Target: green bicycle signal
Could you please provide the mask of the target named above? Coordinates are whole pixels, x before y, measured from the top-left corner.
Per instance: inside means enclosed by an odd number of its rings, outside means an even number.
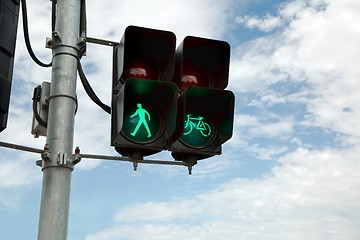
[[[196,117],[192,117],[192,114],[187,114],[184,126],[184,129],[183,134],[180,139],[186,144],[192,147],[206,147],[206,143],[207,144],[212,140],[211,135],[212,137],[212,130],[209,123],[208,123],[204,121],[204,117],[200,116]]]
[[[211,133],[211,129],[209,124],[203,121],[203,117],[199,116],[198,118],[191,117],[191,113],[187,115],[187,120],[185,121],[185,125],[184,130],[188,130],[186,131],[184,131],[183,135],[186,135],[191,134],[192,131],[199,130],[201,134],[205,137],[209,137],[209,136]],[[197,124],[194,122],[193,121],[193,120],[198,121]]]

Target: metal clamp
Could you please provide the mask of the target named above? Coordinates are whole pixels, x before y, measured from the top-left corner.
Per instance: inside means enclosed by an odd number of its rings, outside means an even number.
[[[46,144],[44,148],[44,152],[41,153],[41,156],[42,160],[40,160],[36,161],[36,165],[43,168],[41,169],[44,170],[45,168],[54,167],[64,167],[73,170],[75,165],[79,163],[81,160],[80,150],[77,146],[74,153],[69,158],[67,153],[59,152],[56,157],[56,161],[52,161],[51,156],[50,158],[50,153],[48,145]]]

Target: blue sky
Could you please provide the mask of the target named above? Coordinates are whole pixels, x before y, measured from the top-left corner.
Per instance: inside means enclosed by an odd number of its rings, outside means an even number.
[[[88,33],[90,37],[119,41],[127,25],[136,25],[173,31],[177,37],[177,45],[187,35],[226,40],[232,46],[229,84],[228,89],[235,93],[236,99],[233,138],[223,145],[223,154],[200,162],[194,167],[193,175],[189,176],[185,167],[141,165],[136,173],[129,163],[83,159],[76,167],[72,175],[72,182],[68,239],[101,240],[193,239],[276,240],[360,239],[360,177],[360,130],[358,122],[360,118],[360,46],[360,2],[353,0],[297,0],[282,1],[260,0],[206,0],[152,1],[108,0],[110,1],[87,1]],[[41,156],[0,148],[0,239],[36,239],[40,204],[42,173],[34,163]],[[34,139],[30,133],[32,117],[31,108],[32,89],[41,82],[50,80],[51,70],[40,68],[31,61],[25,49],[21,25],[19,28],[8,128],[0,134],[0,140],[40,148],[45,144],[45,138]],[[85,153],[117,155],[110,145],[110,117],[89,100],[79,81],[78,88],[79,109],[76,116],[75,143]],[[89,81],[102,101],[110,105],[112,56],[111,48],[89,44],[86,57],[82,60]],[[51,60],[51,51],[44,48],[45,37],[50,36],[50,1],[32,0],[28,5],[31,38],[34,51],[45,62]],[[148,158],[172,160],[167,151]]]

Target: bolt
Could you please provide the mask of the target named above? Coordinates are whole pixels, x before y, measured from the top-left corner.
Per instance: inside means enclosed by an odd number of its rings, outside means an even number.
[[[137,171],[138,167],[138,162],[133,162],[134,171]]]
[[[44,151],[47,152],[49,151],[49,145],[46,143],[44,146]]]
[[[76,147],[75,152],[75,154],[80,154],[80,148],[78,147]]]
[[[188,165],[189,175],[192,175],[192,165]]]

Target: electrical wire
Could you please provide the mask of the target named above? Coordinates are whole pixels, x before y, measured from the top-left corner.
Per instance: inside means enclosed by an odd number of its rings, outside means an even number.
[[[47,64],[42,62],[37,58],[32,49],[30,42],[28,26],[27,9],[26,4],[26,0],[21,0],[22,13],[23,17],[23,28],[25,43],[28,51],[32,59],[39,65],[43,67],[50,67],[52,66],[52,62],[51,62]]]
[[[82,36],[86,36],[87,34],[87,23],[86,6],[86,0],[81,0],[80,18],[80,35]]]
[[[111,108],[105,104],[99,99],[94,91],[90,85],[83,71],[80,61],[80,59],[86,51],[86,47],[80,48],[77,68],[78,70],[79,76],[86,92],[90,98],[95,103],[103,109],[107,113],[111,114]],[[27,14],[26,0],[21,0],[23,19],[23,24],[24,36],[27,49],[32,59],[39,65],[43,67],[51,67],[53,62],[46,64],[40,61],[36,56],[33,51],[30,43]],[[85,0],[82,0],[81,5],[82,5],[81,24],[80,29],[81,27],[82,34],[86,34],[86,11]],[[37,104],[38,100],[33,98],[33,107],[34,115],[36,119],[41,125],[46,126],[46,121],[42,120],[37,110]],[[52,0],[52,19],[51,26],[53,31],[55,30],[56,18],[56,0]]]
[[[40,85],[35,88],[34,87],[33,99],[32,97],[33,103],[32,107],[33,109],[33,113],[35,118],[39,124],[46,128],[47,126],[47,122],[41,118],[41,117],[38,110],[38,104],[40,101],[41,97],[41,93],[42,89]]]
[[[52,16],[51,20],[52,24],[52,32],[56,31],[55,30],[56,18],[56,1],[58,0],[52,0]]]
[[[102,102],[97,96],[96,94],[90,85],[83,71],[80,60],[78,60],[78,64],[77,66],[80,79],[84,88],[90,99],[100,107],[106,112],[110,114],[111,114],[111,107],[110,107]]]
[[[110,107],[105,104],[99,99],[89,83],[82,68],[80,60],[85,53],[86,51],[86,44],[84,44],[79,47],[78,62],[77,67],[80,79],[85,90],[87,94],[93,102],[103,109],[107,113],[111,114],[111,107]],[[86,36],[87,28],[86,6],[86,0],[81,0],[81,1],[80,32],[81,36]]]
[[[44,121],[41,117],[38,111],[38,106],[37,108],[38,102],[39,101],[34,99],[33,102],[33,111],[35,119],[37,120],[39,124],[46,128],[47,128],[47,122]]]

